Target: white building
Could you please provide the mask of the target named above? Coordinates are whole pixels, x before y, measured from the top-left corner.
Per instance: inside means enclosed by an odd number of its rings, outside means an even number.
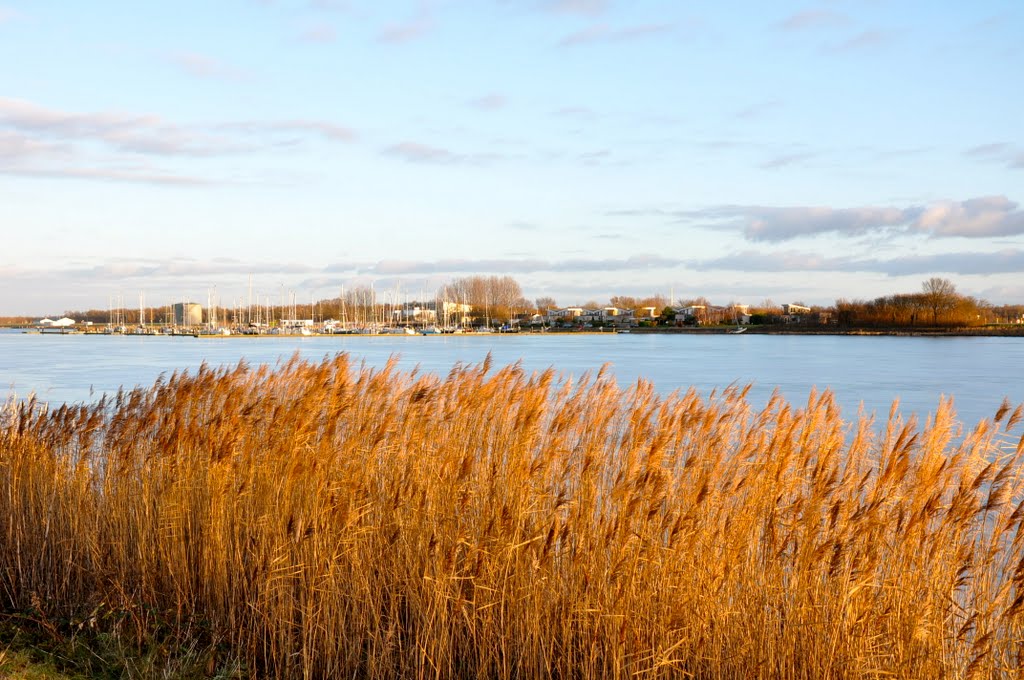
[[[62,317],[61,319],[55,320],[44,318],[37,322],[37,326],[59,328],[65,328],[73,326],[76,322],[74,320],[67,317]]]

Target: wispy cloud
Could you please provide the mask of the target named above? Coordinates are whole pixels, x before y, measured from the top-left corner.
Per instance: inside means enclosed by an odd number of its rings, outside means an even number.
[[[421,4],[415,15],[407,20],[390,24],[384,27],[378,35],[378,41],[383,43],[402,44],[415,41],[429,34],[434,29],[434,22],[432,13],[426,4]]]
[[[635,40],[663,35],[673,30],[673,24],[649,24],[624,27],[613,27],[606,24],[600,23],[588,27],[565,36],[559,41],[558,45],[564,47],[573,47],[597,43],[622,42]]]
[[[37,167],[33,166],[0,166],[0,174],[26,178],[41,178],[89,180],[182,187],[197,187],[220,183],[207,178],[171,173],[143,166],[133,167],[93,167],[62,164],[58,166]]]
[[[582,153],[577,156],[578,160],[587,165],[594,166],[603,164],[609,160],[613,155],[611,151],[607,149],[601,149]]]
[[[737,118],[746,119],[756,118],[764,114],[781,106],[781,101],[777,99],[770,99],[770,100],[754,103],[740,110],[735,114]]]
[[[404,141],[391,146],[384,150],[385,154],[398,157],[411,162],[430,163],[451,163],[458,162],[463,156],[446,149],[409,141]]]
[[[473,99],[468,102],[471,107],[485,111],[495,111],[507,107],[508,101],[506,97],[495,93],[491,93],[486,95]]]
[[[995,156],[1000,156],[1011,151],[1013,146],[1006,142],[995,142],[980,145],[967,149],[964,153],[968,156],[985,158]]]
[[[823,206],[803,206],[789,207],[726,205],[691,211],[655,209],[648,211],[613,211],[610,215],[630,214],[637,216],[644,214],[671,218],[677,222],[712,228],[736,230],[752,241],[778,242],[826,234],[834,234],[848,237],[880,232],[925,235],[934,238],[986,238],[1024,234],[1024,213],[1016,203],[1003,196],[986,196],[960,201],[941,201],[901,208],[873,206],[838,208]]]
[[[86,142],[104,142],[114,149],[145,154],[205,156],[253,150],[254,144],[225,136],[224,132],[277,132],[314,134],[333,141],[349,141],[355,137],[354,131],[343,125],[326,121],[298,119],[271,121],[232,122],[206,126],[180,126],[151,114],[130,114],[115,112],[67,112],[44,107],[24,100],[0,98],[0,132],[3,127],[50,139]]]
[[[220,60],[210,56],[193,52],[182,52],[170,55],[169,60],[187,74],[197,78],[210,79],[236,80],[242,77],[242,72]]]
[[[331,24],[321,23],[316,25],[308,27],[299,34],[299,40],[306,43],[319,44],[327,44],[335,42],[337,38],[337,33],[335,29]]]
[[[245,262],[231,258],[216,258],[205,260],[178,257],[165,260],[146,259],[126,261],[122,260],[113,260],[95,265],[70,269],[63,272],[70,276],[81,276],[97,278],[146,278],[155,276],[166,277],[195,276],[213,277],[251,274],[255,275],[268,274],[307,274],[321,269],[300,263],[254,262]]]
[[[235,122],[220,124],[217,129],[244,132],[249,134],[264,135],[271,133],[295,133],[316,135],[330,141],[341,142],[349,142],[356,138],[356,132],[349,127],[325,121],[296,119],[291,120]]]
[[[385,148],[382,152],[388,156],[399,158],[408,162],[436,164],[469,164],[480,165],[499,160],[505,157],[500,154],[492,153],[474,153],[470,154],[456,152],[443,148],[412,141],[404,141]]]
[[[66,144],[49,142],[33,138],[16,132],[0,130],[0,159],[8,163],[44,157],[52,157],[70,154],[71,148]]]
[[[762,169],[772,170],[799,164],[804,161],[814,158],[819,154],[813,152],[795,152],[776,156],[765,161],[758,166]]]
[[[328,266],[325,271],[334,273],[345,272],[390,276],[409,275],[485,273],[583,272],[617,271],[674,268],[681,264],[683,260],[648,254],[640,254],[624,258],[592,259],[581,258],[554,260],[522,258],[496,259],[445,259],[429,261],[395,260],[382,260],[370,265],[351,263],[338,263]]]
[[[348,0],[310,0],[308,4],[310,8],[318,10],[341,11],[350,11],[352,8],[352,3]]]
[[[963,155],[980,160],[1003,163],[1007,167],[1013,169],[1024,169],[1024,151],[1007,142],[994,142],[976,146],[966,150]]]
[[[940,273],[963,275],[986,275],[1012,273],[1024,270],[1024,249],[1007,249],[994,252],[965,252],[924,255],[910,255],[892,258],[826,257],[818,254],[792,251],[769,253],[761,251],[740,251],[717,258],[690,260],[687,265],[699,271],[738,271],[763,273],[816,272],[874,272],[894,276],[901,276]]]
[[[172,124],[155,115],[137,115],[109,112],[74,113],[46,108],[24,100],[0,98],[0,126],[32,134],[38,137],[68,141],[91,142],[101,141],[117,150],[145,154],[202,156],[241,150],[239,145],[229,140]]]
[[[567,13],[587,15],[598,15],[604,13],[608,8],[609,4],[608,0],[546,0],[544,7],[552,11]]]
[[[892,36],[885,32],[878,30],[865,30],[847,39],[837,43],[826,46],[823,51],[835,53],[848,53],[872,50],[886,46],[892,41]]]
[[[270,121],[231,122],[207,125],[177,125],[153,114],[133,114],[118,112],[69,112],[46,107],[25,100],[0,98],[0,158],[6,162],[1,171],[8,176],[71,178],[186,186],[221,183],[225,180],[205,179],[193,173],[172,172],[152,166],[147,160],[181,157],[202,158],[248,153],[278,146],[284,134],[301,139],[317,138],[333,142],[349,142],[356,136],[350,128],[328,121],[298,119]]]
[[[850,22],[848,17],[840,13],[828,10],[805,10],[791,15],[777,25],[780,29],[788,31],[801,31],[811,29],[833,28],[846,25]]]
[[[933,147],[920,146],[922,147],[914,147],[898,148],[879,150],[874,153],[875,159],[892,159],[905,158],[919,156],[934,150]]]
[[[550,114],[557,117],[583,119],[593,119],[599,116],[592,108],[581,106],[566,106],[552,111]]]

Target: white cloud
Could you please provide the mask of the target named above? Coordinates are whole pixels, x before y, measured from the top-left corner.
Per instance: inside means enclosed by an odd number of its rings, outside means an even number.
[[[657,36],[671,31],[674,27],[669,24],[650,24],[616,28],[603,24],[596,24],[572,33],[562,38],[558,44],[563,47],[571,47],[604,42],[622,42]]]
[[[503,159],[503,155],[494,153],[475,153],[469,154],[456,152],[451,150],[411,141],[405,141],[389,146],[382,151],[384,155],[396,157],[408,162],[452,165],[459,164],[481,165]]]
[[[991,252],[976,251],[925,255],[909,255],[892,258],[829,257],[814,253],[791,251],[772,252],[756,251],[740,251],[723,257],[686,261],[688,266],[701,271],[734,271],[768,273],[827,272],[874,272],[892,276],[926,275],[931,274],[981,275],[1012,274],[1024,270],[1024,249],[1004,249]]]
[[[539,272],[597,272],[673,268],[681,264],[682,260],[647,254],[640,254],[622,258],[574,258],[555,260],[528,258],[484,259],[467,259],[457,258],[427,261],[397,260],[382,260],[375,263],[335,263],[324,270],[332,273],[347,272],[388,276],[407,275],[444,274],[459,275],[477,273],[525,274]]]
[[[9,176],[55,177],[169,184],[182,186],[212,183],[208,179],[154,168],[142,161],[146,158],[188,157],[201,158],[254,152],[266,148],[276,148],[282,135],[317,138],[333,142],[349,142],[356,136],[352,129],[330,121],[300,119],[220,123],[213,125],[178,125],[152,114],[132,114],[117,112],[67,112],[46,107],[24,100],[0,97],[0,159],[6,161],[0,172]]]
[[[902,208],[873,206],[838,208],[823,206],[774,207],[770,206],[721,206],[695,211],[660,211],[667,215],[676,217],[679,221],[707,227],[722,227],[741,231],[747,239],[754,241],[780,242],[808,236],[833,233],[843,236],[858,236],[873,232],[887,231],[922,234],[937,238],[942,237],[978,238],[1024,234],[1024,213],[1016,203],[1003,196],[988,196],[959,201],[939,201],[925,205]]]
[[[0,130],[0,159],[8,163],[30,160],[41,157],[52,157],[60,155],[66,155],[70,150],[67,144],[54,143],[33,138],[16,132]]]
[[[1024,214],[1016,203],[1003,196],[989,196],[966,200],[961,202],[945,201],[931,204],[923,208],[911,223],[912,229],[934,236],[957,236],[970,238],[1011,235],[1024,233]]]
[[[241,150],[237,144],[220,137],[172,124],[154,115],[135,115],[111,112],[74,113],[51,109],[20,99],[0,98],[0,128],[6,127],[46,138],[68,141],[87,142],[102,142],[121,151],[163,155],[210,155]]]

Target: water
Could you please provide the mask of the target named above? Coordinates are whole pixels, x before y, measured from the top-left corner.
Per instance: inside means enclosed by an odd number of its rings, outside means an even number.
[[[640,378],[651,379],[662,394],[693,385],[704,394],[733,383],[754,385],[749,397],[755,406],[762,405],[777,387],[791,402],[802,403],[812,388],[832,388],[846,416],[853,417],[860,405],[884,419],[894,398],[901,400],[901,411],[924,417],[935,410],[941,395],[953,396],[960,419],[969,425],[994,414],[1005,396],[1015,404],[1024,400],[1019,371],[1024,364],[1024,338],[755,335],[534,334],[481,336],[374,336],[219,338],[58,335],[29,335],[14,331],[0,331],[0,399],[5,389],[22,398],[31,392],[51,403],[88,401],[122,386],[150,385],[162,373],[198,367],[204,361],[212,365],[234,364],[244,357],[250,364],[275,363],[298,351],[302,357],[315,360],[343,351],[372,366],[382,366],[392,355],[400,356],[400,366],[444,374],[457,362],[478,363],[491,353],[496,366],[519,361],[530,371],[553,367],[560,373],[577,376],[608,363],[623,386]]]

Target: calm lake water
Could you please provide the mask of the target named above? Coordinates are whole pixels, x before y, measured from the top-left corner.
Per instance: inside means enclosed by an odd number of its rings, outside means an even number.
[[[117,388],[151,384],[162,373],[198,367],[204,361],[212,365],[234,364],[243,358],[252,364],[275,363],[297,352],[313,361],[343,351],[374,367],[397,355],[401,366],[444,374],[457,362],[480,363],[489,352],[497,366],[519,361],[530,371],[553,367],[563,374],[578,376],[608,363],[623,386],[639,378],[650,379],[662,394],[693,385],[704,394],[732,383],[752,383],[751,402],[760,407],[776,387],[793,403],[804,402],[811,388],[832,388],[846,416],[854,417],[860,404],[884,419],[894,398],[900,400],[903,413],[914,412],[923,417],[934,410],[941,395],[952,395],[960,419],[969,425],[994,414],[1005,396],[1015,404],[1024,400],[1021,370],[1024,365],[1024,338],[954,338],[861,336],[735,335],[556,335],[313,337],[210,338],[59,335],[32,335],[14,331],[0,331],[0,398],[7,392],[23,398],[32,392],[49,403],[88,401]]]

